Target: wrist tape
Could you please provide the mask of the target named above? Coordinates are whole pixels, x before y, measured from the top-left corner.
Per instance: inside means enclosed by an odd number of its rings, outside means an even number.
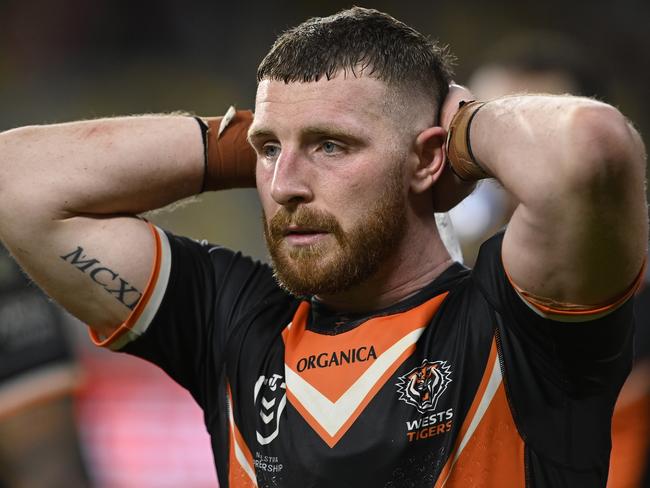
[[[456,175],[462,180],[467,181],[474,181],[491,177],[489,173],[476,162],[471,149],[470,138],[470,129],[472,120],[478,111],[486,102],[472,101],[467,102],[461,101],[459,110],[452,119],[448,133],[446,145],[447,158],[451,168]]]
[[[256,156],[255,152],[248,142],[247,137],[248,130],[253,120],[253,113],[247,110],[237,111],[231,106],[225,115],[221,117],[195,117],[201,128],[204,145],[204,174],[201,192],[235,188],[248,188],[255,187],[255,178]]]

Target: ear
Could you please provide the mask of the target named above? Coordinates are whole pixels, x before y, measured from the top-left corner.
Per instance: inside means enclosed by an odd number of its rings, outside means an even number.
[[[422,193],[430,189],[433,185],[440,177],[444,169],[445,154],[444,147],[447,134],[446,130],[441,127],[429,127],[418,134],[415,143],[415,150],[417,158],[417,164],[411,176],[410,189],[416,193]]]

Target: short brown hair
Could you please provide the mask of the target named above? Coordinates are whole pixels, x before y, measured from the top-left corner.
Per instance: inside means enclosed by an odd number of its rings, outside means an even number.
[[[452,74],[453,59],[446,46],[442,46],[410,27],[387,14],[371,9],[354,7],[327,17],[312,18],[280,35],[259,66],[257,73],[257,82],[267,79],[286,82],[314,82],[324,77],[330,79],[340,72],[351,73],[355,76],[365,73],[390,85],[417,89],[421,90],[434,101],[439,109],[447,93]]]

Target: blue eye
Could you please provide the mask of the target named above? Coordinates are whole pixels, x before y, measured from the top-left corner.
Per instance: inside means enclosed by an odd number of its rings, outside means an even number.
[[[340,146],[330,141],[325,141],[322,145],[322,149],[324,153],[329,154],[333,154],[337,152],[341,149]]]
[[[262,150],[263,154],[266,158],[273,159],[277,158],[279,156],[280,152],[280,147],[276,145],[273,145],[270,144],[263,146]]]

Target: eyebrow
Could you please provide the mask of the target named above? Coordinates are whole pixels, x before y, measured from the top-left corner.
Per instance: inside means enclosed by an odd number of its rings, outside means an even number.
[[[339,127],[324,125],[320,125],[318,126],[309,126],[305,128],[301,131],[301,135],[313,137],[329,137],[337,139],[357,139],[358,137],[350,133],[350,131],[345,130]]]
[[[355,135],[339,127],[326,125],[307,126],[301,130],[301,137],[325,137],[346,140],[361,140],[362,136]],[[249,143],[253,143],[257,139],[272,138],[276,137],[274,132],[268,128],[260,127],[249,130],[248,137]]]
[[[254,144],[253,143],[255,139],[260,139],[272,137],[274,136],[274,133],[270,130],[262,127],[256,128],[251,127],[248,132],[247,139],[250,144]]]

